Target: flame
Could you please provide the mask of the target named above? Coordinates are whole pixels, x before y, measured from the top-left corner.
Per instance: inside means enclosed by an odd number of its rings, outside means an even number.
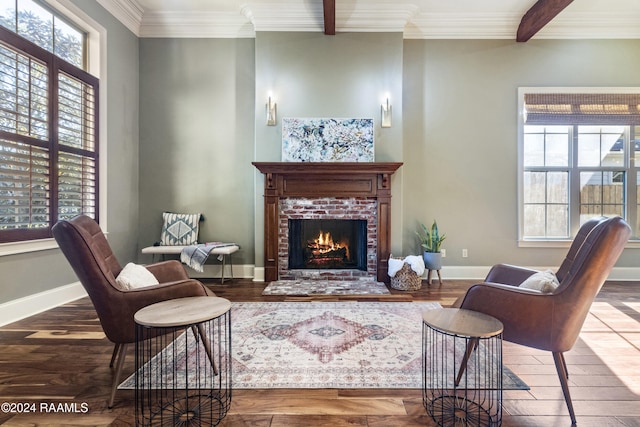
[[[309,246],[314,249],[314,253],[321,254],[328,253],[342,248],[346,248],[346,257],[350,258],[348,242],[334,242],[330,232],[326,232],[326,233],[321,230],[318,235]]]

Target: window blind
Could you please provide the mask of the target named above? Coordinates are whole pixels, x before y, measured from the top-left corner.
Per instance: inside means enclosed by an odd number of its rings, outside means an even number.
[[[623,93],[529,93],[524,95],[525,123],[529,125],[634,125],[640,125],[640,94]]]

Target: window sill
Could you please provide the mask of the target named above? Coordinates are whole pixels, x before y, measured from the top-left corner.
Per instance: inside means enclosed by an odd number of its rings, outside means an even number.
[[[17,254],[33,252],[58,248],[57,242],[52,238],[46,239],[22,242],[18,242],[4,243],[0,244],[0,256],[16,255]]]

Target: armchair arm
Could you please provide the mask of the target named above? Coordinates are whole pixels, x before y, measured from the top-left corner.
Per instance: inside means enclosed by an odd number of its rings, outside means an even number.
[[[504,326],[503,336],[505,340],[540,349],[553,351],[555,331],[552,324],[554,311],[556,307],[556,299],[553,294],[544,294],[536,290],[524,289],[509,285],[490,283],[481,283],[470,287],[459,307],[462,308],[477,311],[493,316],[502,322]]]
[[[202,283],[194,279],[187,279],[124,291],[119,291],[105,307],[108,312],[107,316],[101,315],[100,319],[104,330],[110,340],[117,343],[128,343],[135,341],[134,314],[140,309],[154,303],[176,298],[196,296],[214,296],[215,294],[207,289]]]
[[[189,276],[184,267],[178,260],[169,260],[168,261],[164,261],[146,265],[145,266],[156,278],[160,283],[184,280],[188,280]]]
[[[498,264],[493,266],[486,277],[485,282],[489,282],[517,286],[533,274],[537,272],[537,270],[506,264]]]
[[[132,307],[133,313],[141,308],[154,303],[170,299],[195,296],[214,296],[213,292],[209,291],[200,281],[193,279],[182,280],[162,283],[156,285],[129,290],[122,293],[123,298],[123,302]]]

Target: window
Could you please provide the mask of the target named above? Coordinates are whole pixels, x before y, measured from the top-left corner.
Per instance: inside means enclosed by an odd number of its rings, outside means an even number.
[[[18,0],[6,10],[0,10],[0,137],[0,243],[33,240],[51,237],[51,228],[56,221],[83,213],[98,220],[98,80],[79,67],[85,64],[85,37],[83,33],[38,3],[30,0]]]
[[[583,223],[595,216],[622,216],[634,229],[634,237],[640,229],[640,172],[636,167],[640,152],[640,89],[613,89],[521,88],[519,92],[521,115],[519,138],[519,171],[520,240],[569,240]]]

